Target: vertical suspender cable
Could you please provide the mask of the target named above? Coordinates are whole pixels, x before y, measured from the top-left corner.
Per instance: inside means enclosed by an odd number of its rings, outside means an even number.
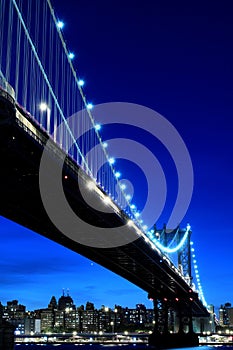
[[[43,66],[40,60],[36,50],[26,26],[21,13],[17,5],[16,0],[12,0],[14,6],[16,10],[20,20],[23,28],[25,32],[26,37],[29,43],[38,65],[41,71],[43,77],[53,98],[59,112],[60,113],[65,126],[67,127],[68,131],[71,135],[72,139],[76,145],[77,149],[80,154],[81,158],[84,162],[85,164],[85,160],[82,155],[79,148],[66,120],[63,112],[58,101],[56,96],[48,79],[47,75],[44,70]]]

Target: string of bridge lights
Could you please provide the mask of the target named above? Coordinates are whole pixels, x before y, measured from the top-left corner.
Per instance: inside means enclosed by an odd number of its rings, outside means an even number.
[[[196,280],[199,294],[201,300],[204,306],[207,306],[207,303],[205,299],[201,283],[200,278],[197,262],[197,258],[196,257],[194,245],[193,241],[190,242],[191,250],[190,248],[191,252],[192,262],[193,264],[195,275]]]
[[[139,236],[143,236],[144,240],[151,245],[152,248],[156,250],[162,256],[163,260],[166,260],[172,268],[176,270],[179,275],[184,279],[185,278],[173,263],[167,257],[164,253],[173,253],[181,249],[185,242],[188,237],[189,232],[191,228],[190,225],[187,225],[185,233],[182,239],[177,246],[172,248],[168,247],[162,245],[156,237],[156,233],[153,229],[149,230],[148,229],[147,225],[143,225],[143,220],[139,218],[141,213],[137,211],[136,205],[130,202],[131,196],[125,193],[126,185],[122,182],[119,186],[125,198],[129,208],[130,208],[130,212],[126,212],[130,218],[128,221],[128,225],[134,228]],[[121,173],[112,168],[116,161],[114,158],[109,156],[105,150],[108,146],[107,142],[102,141],[99,132],[101,129],[101,125],[95,122],[93,117],[91,111],[95,106],[91,103],[86,101],[86,99],[82,90],[86,82],[82,79],[78,78],[77,82],[82,99],[90,117],[100,142],[102,146],[109,164],[111,167],[114,175],[117,181],[121,177]],[[63,21],[56,19],[54,12],[51,5],[50,0],[47,0],[60,37],[72,70],[76,78],[76,73],[73,67],[72,61],[75,57],[75,53],[67,50],[66,45],[63,38],[62,31],[65,25]],[[191,255],[196,279],[198,288],[199,296],[204,306],[208,306],[207,305],[200,280],[199,272],[193,242],[190,242],[191,248]],[[118,207],[114,205],[114,203],[110,197],[108,203],[112,205],[116,211]]]
[[[93,103],[87,102],[82,89],[84,88],[85,82],[83,79],[77,78],[77,82],[82,99],[83,97],[84,104],[93,123],[93,127],[94,127],[98,137],[101,145],[105,153],[106,158],[111,168],[117,182],[121,191],[130,210],[127,213],[131,219],[137,223],[141,230],[146,231],[148,227],[147,225],[143,225],[143,220],[139,218],[140,214],[137,210],[136,205],[131,203],[131,196],[125,192],[126,188],[126,184],[119,184],[118,181],[122,175],[120,171],[115,170],[113,166],[116,162],[115,158],[109,156],[105,149],[109,146],[107,142],[103,142],[98,132],[101,130],[101,125],[95,122],[93,117],[91,111],[94,107]],[[70,64],[73,73],[76,77],[76,73],[73,67],[73,63],[72,62],[75,57],[74,52],[67,50],[67,48],[63,38],[62,31],[65,25],[65,23],[61,20],[57,20],[54,14],[54,11],[51,11],[54,20],[61,40],[62,40],[63,46]],[[50,9],[52,9],[50,2],[50,0],[47,0],[49,5]],[[111,199],[115,200],[114,198]]]

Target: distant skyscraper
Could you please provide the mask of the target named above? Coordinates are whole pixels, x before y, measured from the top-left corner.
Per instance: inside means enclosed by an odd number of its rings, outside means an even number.
[[[224,327],[225,326],[233,326],[233,308],[230,303],[225,303],[223,306],[222,304],[219,310],[219,321],[220,325]]]
[[[52,297],[48,306],[49,309],[53,309],[54,310],[58,308],[57,301],[55,297],[56,296],[52,296]]]
[[[63,295],[59,298],[58,303],[58,309],[61,310],[65,310],[67,308],[72,308],[74,304],[73,301],[73,300],[68,294],[65,296],[63,291]]]
[[[87,302],[86,305],[86,310],[92,310],[93,312],[94,308],[94,304],[90,302]]]
[[[229,303],[224,304],[226,305],[221,305],[219,311],[219,320],[220,326],[228,326],[230,324],[229,320],[229,316],[228,309],[231,308],[231,304]]]

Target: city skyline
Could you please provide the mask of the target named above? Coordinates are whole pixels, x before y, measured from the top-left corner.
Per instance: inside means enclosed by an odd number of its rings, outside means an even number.
[[[4,304],[0,299],[0,305],[4,307],[5,307],[9,304],[14,303],[17,305],[25,307],[25,312],[31,312],[48,308],[51,303],[51,301],[56,302],[58,306],[59,305],[59,301],[63,298],[65,299],[69,298],[69,302],[71,302],[71,304],[77,308],[82,307],[84,307],[85,310],[90,308],[91,306],[91,309],[100,310],[100,309],[111,310],[116,312],[116,308],[136,309],[138,307],[145,307],[146,309],[153,310],[153,305],[151,302],[151,307],[149,308],[144,304],[136,303],[133,308],[132,306],[131,308],[127,305],[120,305],[117,301],[112,305],[105,305],[104,303],[97,307],[93,301],[88,299],[83,303],[81,304],[76,304],[73,299],[72,295],[70,293],[69,289],[65,290],[64,288],[61,295],[55,294],[51,295],[49,299],[47,301],[43,301],[44,305],[45,306],[41,308],[29,309],[26,304],[23,304],[20,299],[19,301],[16,295],[14,299],[10,300],[7,300]]]
[[[233,125],[232,116],[232,80],[233,76],[232,61],[233,50],[231,46],[233,31],[231,19],[232,5],[225,3],[220,5],[197,2],[191,6],[182,1],[178,4],[146,1],[142,7],[141,2],[126,1],[120,5],[101,0],[97,5],[91,1],[82,1],[78,2],[71,0],[64,2],[54,0],[53,5],[58,18],[64,20],[65,25],[63,31],[68,46],[76,54],[73,63],[79,74],[85,81],[84,92],[94,104],[116,101],[122,101],[140,104],[153,109],[165,116],[180,133],[190,153],[194,169],[194,188],[193,197],[187,213],[182,222],[181,227],[191,224],[202,285],[207,302],[217,307],[226,302],[233,302],[231,247],[233,242],[231,225],[233,185],[232,138]],[[77,305],[88,294],[95,305],[100,305],[104,299],[108,305],[117,297],[122,305],[129,303],[151,305],[146,293],[107,270],[71,251],[45,238],[0,217],[1,253],[0,264],[2,273],[1,282],[0,301],[10,300],[17,290],[21,304],[36,305],[40,296],[44,299],[54,290],[69,288]],[[167,219],[167,212],[157,221],[160,228]],[[172,193],[167,209],[171,208],[174,197]],[[144,200],[144,194],[140,194],[137,198],[139,202]],[[149,142],[144,135],[140,136],[145,143]],[[172,181],[170,174],[166,174],[168,181]],[[107,134],[110,130],[103,130],[103,135]],[[123,136],[128,130],[121,130]]]
[[[26,304],[22,303],[21,300],[18,300],[16,295],[14,299],[8,299],[4,304],[0,299],[0,305],[4,307],[5,307],[9,304],[16,302],[17,305],[24,306],[26,312],[29,312],[38,310],[48,308],[51,303],[51,301],[56,302],[58,306],[59,305],[59,301],[63,298],[65,299],[69,298],[69,302],[71,301],[72,305],[78,308],[83,307],[87,310],[91,305],[91,309],[95,309],[95,310],[99,309],[111,310],[116,312],[116,308],[135,309],[138,307],[144,307],[149,310],[153,310],[154,308],[153,303],[150,304],[148,308],[145,304],[137,303],[132,307],[127,306],[129,305],[120,305],[117,301],[113,304],[111,305],[107,305],[104,303],[98,306],[92,301],[94,300],[86,299],[86,301],[81,304],[76,304],[74,301],[69,289],[65,289],[63,288],[62,292],[59,296],[58,293],[53,293],[55,294],[51,295],[47,301],[43,301],[44,305],[42,308],[29,309]],[[231,303],[223,301],[219,306],[219,309],[217,313],[211,306],[210,308],[211,312],[213,311],[217,316],[218,317],[219,312],[221,315],[226,308],[231,309],[233,309],[233,307]]]

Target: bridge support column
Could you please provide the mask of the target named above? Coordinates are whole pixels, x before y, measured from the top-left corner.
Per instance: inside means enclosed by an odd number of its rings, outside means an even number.
[[[183,315],[184,317],[182,310],[182,305],[180,301],[178,299],[177,302],[177,307],[178,315],[179,325],[178,332],[179,334],[183,334],[184,332],[184,328]]]
[[[187,299],[189,300],[185,300],[177,301],[177,308],[176,306],[177,313],[177,317],[179,321],[178,328],[178,333],[194,333],[193,326],[192,304],[192,298]]]
[[[154,310],[154,328],[153,333],[156,334],[167,334],[168,332],[168,307],[167,300],[165,297],[163,300],[155,298],[154,300],[153,298]]]
[[[189,318],[188,327],[189,327],[188,331],[190,334],[194,334],[193,323],[192,307],[192,301],[190,301],[189,304]]]
[[[168,334],[168,327],[169,329],[168,324],[168,305],[167,300],[164,300],[163,303],[163,311],[164,323],[163,334]]]
[[[155,298],[153,299],[154,305],[154,329],[153,333],[149,338],[149,345],[155,346],[159,349],[187,347],[198,346],[199,344],[198,336],[193,332],[192,315],[192,306],[190,301],[185,302],[184,300],[179,300],[177,297],[174,301],[163,298],[162,300]],[[171,316],[176,309],[178,322],[178,332],[174,333],[170,328],[169,321],[169,315]],[[185,318],[188,320],[185,322]]]
[[[153,299],[153,303],[154,317],[154,325],[153,334],[158,335],[159,333],[159,315],[157,305],[157,299]]]

